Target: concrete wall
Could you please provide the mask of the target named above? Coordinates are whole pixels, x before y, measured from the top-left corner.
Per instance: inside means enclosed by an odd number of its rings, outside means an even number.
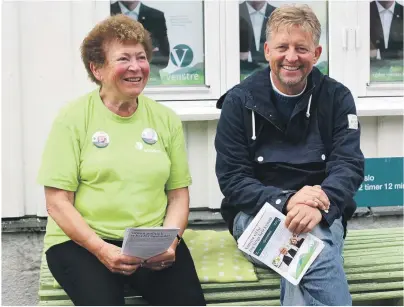
[[[2,233],[2,283],[1,287],[2,291],[2,305],[11,305],[30,306],[37,305],[38,301],[39,277],[39,273],[42,249],[43,245],[43,232],[39,233],[31,232],[29,233],[24,232],[20,233]]]

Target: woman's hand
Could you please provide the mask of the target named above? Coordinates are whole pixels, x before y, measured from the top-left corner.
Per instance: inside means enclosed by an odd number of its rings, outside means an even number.
[[[141,259],[121,254],[121,248],[109,243],[105,242],[104,243],[96,254],[97,258],[112,272],[116,273],[120,273],[128,276],[134,273],[137,269],[144,262]]]
[[[171,266],[175,261],[175,247],[171,246],[167,251],[161,254],[155,256],[146,260],[144,264],[143,263],[143,267],[148,268],[152,270],[158,271],[166,268]]]

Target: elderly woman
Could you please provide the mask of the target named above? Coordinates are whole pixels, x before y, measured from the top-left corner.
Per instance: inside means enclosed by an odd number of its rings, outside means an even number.
[[[98,86],[95,90],[66,105],[61,111],[54,122],[46,144],[38,179],[39,183],[45,187],[46,204],[49,215],[44,244],[48,265],[54,277],[67,293],[75,305],[124,305],[124,284],[128,283],[139,292],[150,305],[206,305],[190,252],[180,237],[187,225],[189,210],[189,196],[188,187],[191,183],[187,160],[181,121],[174,112],[141,94],[146,85],[150,70],[149,63],[152,52],[151,38],[141,24],[123,15],[116,15],[105,20],[95,27],[84,40],[81,47],[81,56],[89,76]],[[153,227],[157,226],[180,227],[180,234],[167,251],[144,262],[140,259],[121,254],[121,248],[124,232],[127,227]]]

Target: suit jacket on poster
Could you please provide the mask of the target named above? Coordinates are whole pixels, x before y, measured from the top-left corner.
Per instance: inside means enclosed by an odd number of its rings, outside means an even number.
[[[264,47],[263,47],[266,40],[265,29],[266,31],[266,24],[268,19],[271,14],[275,9],[275,7],[269,4],[267,4],[264,21],[261,30],[259,51],[256,50],[256,46],[253,29],[250,17],[248,10],[247,4],[248,3],[244,2],[239,5],[240,25],[240,52],[246,52],[250,51],[253,62],[266,62],[263,51]]]
[[[169,59],[170,48],[167,33],[166,21],[165,20],[164,13],[156,9],[147,6],[142,3],[139,3],[140,7],[138,20],[151,35],[152,40],[153,44],[153,48],[157,47],[160,51],[153,52],[153,56],[151,64],[159,66],[161,69],[166,67],[168,63]],[[111,4],[110,9],[111,15],[121,14],[122,13],[118,2],[114,2],[116,3]]]
[[[375,0],[370,3],[370,40],[375,48],[380,50],[380,55],[382,60],[391,59],[389,60],[398,59],[403,59],[403,6],[396,2],[388,40],[388,49],[385,48],[385,44],[382,25],[377,5]]]

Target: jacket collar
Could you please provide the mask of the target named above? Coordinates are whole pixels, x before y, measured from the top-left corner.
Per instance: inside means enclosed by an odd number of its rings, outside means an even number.
[[[268,120],[269,120],[271,113],[277,112],[272,102],[272,85],[270,79],[270,68],[266,67],[244,80],[239,86],[247,90],[252,99],[247,99],[244,106],[256,112]],[[319,85],[325,76],[315,67],[313,67],[312,72],[309,74],[306,89],[298,103],[294,113],[299,113],[307,108],[310,96],[314,94],[315,91],[319,89]]]
[[[268,119],[270,113],[274,107],[272,102],[271,93],[273,91],[270,79],[270,66],[256,72],[244,80],[234,87],[235,88],[243,89],[251,99],[245,99],[245,107],[255,111],[264,117]],[[324,75],[315,67],[314,67],[309,75],[306,90],[298,104],[298,113],[306,107],[307,107],[309,96],[319,89],[320,85],[324,78]],[[227,94],[231,89],[218,99],[216,106],[219,109],[221,109]]]

